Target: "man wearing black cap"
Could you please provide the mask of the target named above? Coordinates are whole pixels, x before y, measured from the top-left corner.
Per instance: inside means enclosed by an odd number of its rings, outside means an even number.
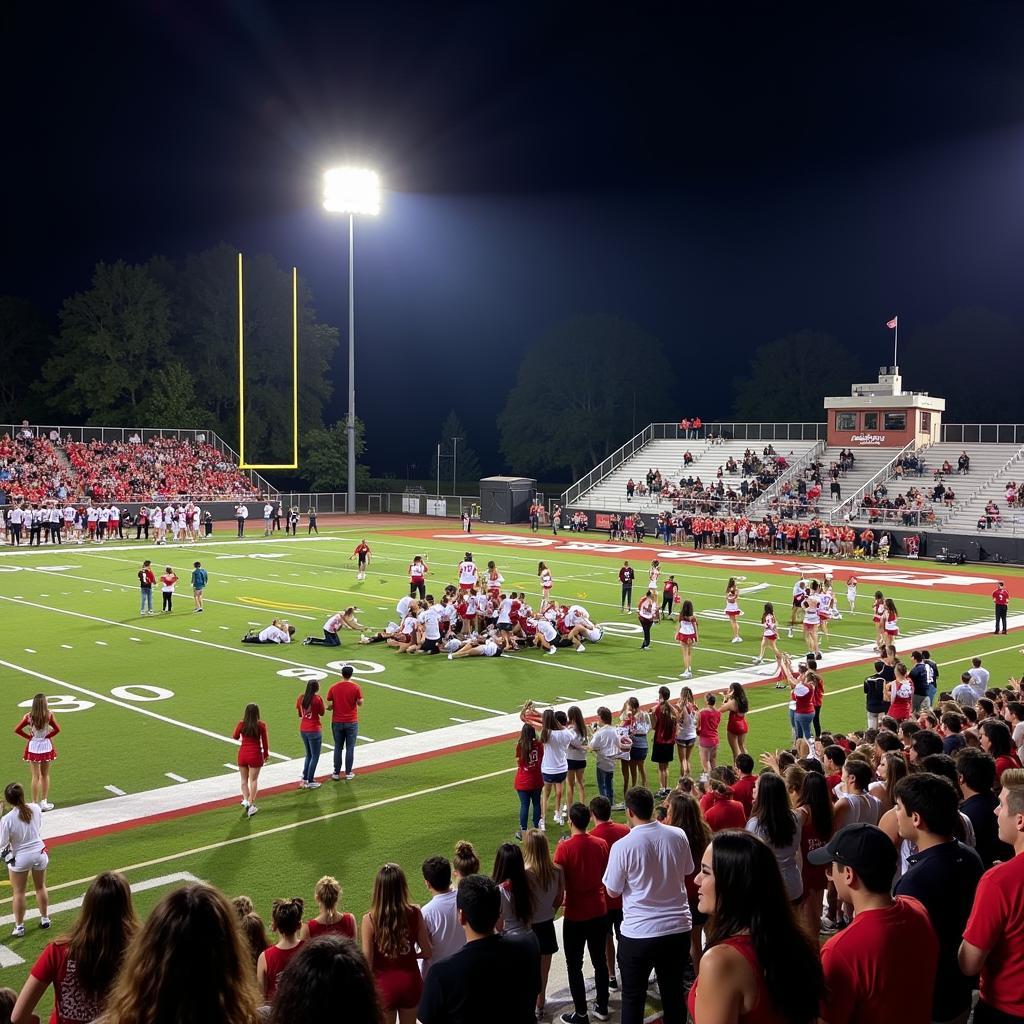
[[[891,897],[890,890],[897,865],[897,850],[883,830],[865,823],[854,823],[839,830],[826,846],[810,851],[807,858],[812,865],[827,865],[839,899],[854,907],[854,919],[846,929],[829,939],[822,948],[822,964],[828,993],[822,1019],[830,1024],[877,1024],[881,1021],[897,1021],[901,1024],[930,1024],[939,943],[923,905],[913,897]],[[914,951],[914,984],[908,984],[905,958],[908,950]]]

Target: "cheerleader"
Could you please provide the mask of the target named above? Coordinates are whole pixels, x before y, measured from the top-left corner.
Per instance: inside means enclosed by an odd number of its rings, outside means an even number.
[[[727,723],[727,737],[733,756],[734,763],[737,756],[746,753],[745,740],[749,727],[746,717],[749,706],[749,702],[741,683],[731,683],[727,689],[722,693],[723,701],[721,708],[722,712],[729,711],[729,717]]]
[[[762,626],[762,639],[760,649],[755,664],[763,663],[765,648],[770,646],[777,661],[779,655],[778,642],[778,628],[772,602],[767,602],[764,606],[761,622]],[[780,688],[782,684],[778,684],[776,688]]]
[[[808,653],[806,657],[820,659],[818,632],[820,621],[820,602],[819,589],[817,581],[812,581],[811,586],[803,605],[803,631]]]
[[[241,740],[237,761],[241,783],[241,805],[248,817],[254,816],[258,809],[256,805],[257,785],[259,774],[269,755],[269,744],[266,724],[261,719],[258,705],[251,703],[246,706],[243,719],[237,723],[233,735],[234,740]]]
[[[698,643],[698,626],[691,600],[684,600],[681,607],[676,638],[680,645],[684,666],[682,678],[687,679],[692,678],[691,658],[692,654],[692,647]]]
[[[501,588],[504,578],[497,569],[494,561],[487,562],[487,570],[485,578],[487,594],[492,601],[496,602],[500,596]]]
[[[42,811],[52,810],[54,805],[47,801],[50,782],[50,765],[58,756],[51,739],[61,731],[49,709],[46,696],[40,692],[34,696],[31,709],[22,719],[13,731],[27,741],[22,760],[29,763],[32,776],[31,789],[32,803],[38,803]]]
[[[538,575],[542,590],[542,604],[550,599],[550,596],[553,585],[553,580],[551,572],[542,560],[538,566]]]
[[[894,648],[896,640],[899,635],[898,616],[898,612],[894,602],[891,598],[884,601],[884,610],[883,629],[886,646]]]
[[[697,737],[697,710],[692,690],[688,687],[683,687],[675,704],[677,714],[676,727],[676,744],[680,767],[680,778],[691,778],[691,761],[692,753]]]
[[[856,576],[850,576],[847,581],[847,597],[848,607],[851,614],[855,614],[856,610],[857,589],[858,581]]]
[[[422,557],[421,555],[416,555],[409,567],[409,596],[412,597],[418,596],[422,601],[426,596],[425,586],[425,579],[429,570]]]
[[[660,562],[657,558],[651,561],[649,572],[649,587],[648,589],[657,593],[658,587],[658,582],[661,572]]]
[[[726,603],[725,612],[729,620],[733,634],[730,642],[734,644],[742,642],[739,627],[739,618],[742,613],[739,607],[738,600],[739,594],[735,578],[729,578],[726,589],[725,596]]]
[[[884,623],[885,623],[886,601],[881,591],[876,591],[874,595],[873,614],[873,621],[876,632],[876,646],[879,651],[883,651],[887,645]]]
[[[820,595],[819,602],[818,612],[820,623],[821,643],[828,639],[828,624],[834,612],[834,596],[830,585],[826,582],[825,586]]]

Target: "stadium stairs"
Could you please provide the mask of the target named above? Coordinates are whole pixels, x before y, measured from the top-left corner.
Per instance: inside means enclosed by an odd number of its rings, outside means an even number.
[[[950,533],[989,532],[985,530],[978,531],[978,521],[983,516],[985,505],[991,500],[996,502],[1002,517],[1002,523],[992,526],[995,531],[1013,528],[1017,533],[1024,529],[1024,509],[1019,506],[1007,510],[1005,499],[1006,485],[1013,480],[1019,484],[1024,480],[1024,449],[1005,444],[938,444],[926,449],[927,470],[924,478],[930,488],[933,484],[932,473],[947,459],[954,467],[961,452],[966,451],[971,460],[970,472],[965,476],[955,472],[943,478],[947,487],[952,487],[958,497],[951,510],[940,509],[936,506],[937,528]]]

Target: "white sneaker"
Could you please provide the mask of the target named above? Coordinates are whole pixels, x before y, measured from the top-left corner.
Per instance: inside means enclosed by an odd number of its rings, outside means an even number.
[[[49,929],[51,925],[50,917],[45,916],[40,916],[40,929]]]
[[[354,772],[350,772],[345,775],[345,780],[349,781],[355,778],[355,774]]]
[[[253,816],[259,811],[256,805],[250,805],[247,810],[247,817],[251,818]]]
[[[543,819],[541,819],[538,825],[539,831],[544,832],[546,831],[546,821]]]
[[[40,811],[48,811],[54,809],[55,805],[51,802],[44,800],[40,802]]]
[[[15,926],[12,932],[12,937],[18,938],[25,936],[25,928],[24,924],[15,925]]]
[[[788,638],[792,639],[793,637],[793,631],[791,627],[789,630],[788,628],[787,634]]]
[[[240,803],[241,803],[242,808],[247,809],[248,809],[250,805],[248,801],[247,800],[243,798]]]
[[[582,643],[576,648],[577,653],[580,653],[585,652],[586,648]]]
[[[554,655],[557,653],[557,649],[553,647],[549,648],[546,652],[545,650],[545,655]]]
[[[322,784],[316,781],[306,783],[306,789],[313,789],[320,788],[321,785]]]
[[[449,653],[447,656],[448,661],[449,660],[453,660],[453,654]]]
[[[681,678],[688,679],[692,678],[692,670],[686,670],[681,674]]]
[[[734,644],[742,642],[742,638],[738,636],[733,638],[732,638],[730,642]]]

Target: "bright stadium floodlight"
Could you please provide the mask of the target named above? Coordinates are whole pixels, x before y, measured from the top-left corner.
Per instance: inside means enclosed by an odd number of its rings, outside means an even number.
[[[355,452],[355,389],[354,366],[354,214],[378,215],[380,207],[380,182],[375,171],[350,167],[343,167],[326,171],[324,175],[324,193],[323,206],[327,212],[349,214],[349,382],[347,428],[348,460],[348,492],[346,513],[355,514],[356,461]]]

